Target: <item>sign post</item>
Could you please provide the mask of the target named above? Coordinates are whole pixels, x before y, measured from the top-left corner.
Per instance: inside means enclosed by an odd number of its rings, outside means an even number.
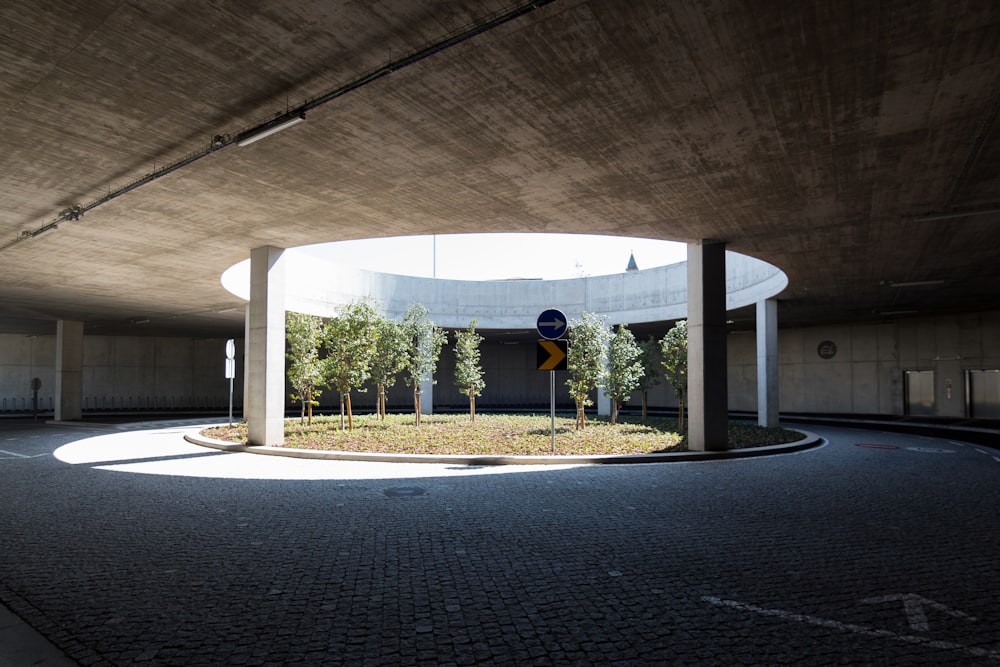
[[[539,341],[537,356],[539,370],[548,370],[550,374],[550,420],[551,452],[555,454],[555,370],[566,370],[567,348],[567,341],[559,339],[567,331],[567,323],[565,315],[558,309],[548,309],[541,313],[536,322],[536,328],[539,334],[545,340]]]
[[[226,355],[225,376],[229,381],[229,425],[231,428],[233,420],[232,418],[233,410],[233,389],[235,374],[235,343],[234,339],[228,339],[225,348]]]

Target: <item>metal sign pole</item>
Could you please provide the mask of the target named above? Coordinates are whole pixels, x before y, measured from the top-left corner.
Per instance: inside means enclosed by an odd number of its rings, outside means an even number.
[[[551,434],[551,445],[552,453],[555,454],[555,370],[550,370],[550,412]]]

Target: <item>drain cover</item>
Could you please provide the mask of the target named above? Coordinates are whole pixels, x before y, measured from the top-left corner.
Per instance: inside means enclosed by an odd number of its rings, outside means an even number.
[[[423,495],[426,493],[424,489],[419,487],[392,487],[384,490],[384,494],[389,497],[410,497]]]

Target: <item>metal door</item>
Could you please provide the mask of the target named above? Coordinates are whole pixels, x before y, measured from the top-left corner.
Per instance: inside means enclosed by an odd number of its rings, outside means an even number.
[[[1000,419],[1000,370],[969,370],[967,374],[967,395],[969,416],[974,418],[991,419]]]
[[[935,412],[935,396],[934,385],[935,371],[905,371],[905,414],[911,416],[933,416]]]

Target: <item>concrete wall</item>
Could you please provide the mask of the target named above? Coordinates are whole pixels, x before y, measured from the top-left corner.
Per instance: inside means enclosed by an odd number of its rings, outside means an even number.
[[[225,341],[187,338],[104,336],[85,336],[83,355],[83,411],[218,409],[228,408],[229,384],[224,377]],[[38,406],[45,411],[51,411],[54,403],[55,373],[55,335],[26,336],[21,334],[0,334],[0,412],[22,412],[31,410],[31,378],[38,377],[42,382]],[[234,384],[237,405],[242,402],[242,350],[238,350],[237,380]]]
[[[779,329],[780,410],[786,412],[903,415],[905,370],[935,370],[935,414],[962,418],[965,413],[965,370],[1000,369],[1000,311],[935,318],[916,318],[878,324]],[[184,338],[84,336],[84,410],[159,410],[228,407],[228,383],[223,376],[225,341]],[[549,405],[548,373],[536,371],[534,340],[504,345],[496,337],[485,340],[481,349],[487,389],[476,403],[480,409]],[[0,413],[31,411],[31,378],[41,379],[40,408],[49,412],[54,404],[55,335],[0,334]],[[729,408],[742,411],[756,411],[756,347],[753,333],[729,334]],[[435,379],[434,402],[437,406],[467,407],[468,399],[454,386],[454,342],[451,338],[442,353]],[[388,391],[390,411],[405,411],[411,409],[412,392],[399,383]],[[651,407],[676,407],[674,392],[663,383],[650,392]],[[352,402],[359,413],[375,408],[375,390],[353,393]],[[242,404],[242,341],[238,341],[236,405]],[[565,389],[565,373],[557,373],[557,401],[561,408],[571,405]],[[826,340],[836,344],[836,354],[829,360],[818,355],[818,346]],[[321,400],[323,410],[335,410],[338,404],[336,393],[329,390]],[[638,408],[642,402],[637,392],[627,405]]]

